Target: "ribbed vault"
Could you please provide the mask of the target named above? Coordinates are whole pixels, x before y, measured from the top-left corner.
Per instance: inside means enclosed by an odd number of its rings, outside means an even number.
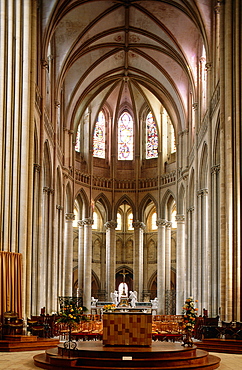
[[[210,1],[196,1],[192,2],[184,0],[166,1],[141,1],[131,0],[109,1],[63,1],[46,3],[45,15],[50,21],[46,24],[45,43],[43,50],[43,59],[54,58],[55,70],[56,101],[61,102],[64,112],[66,127],[75,131],[87,107],[92,107],[92,117],[96,116],[104,104],[109,106],[115,119],[119,114],[121,107],[130,106],[134,114],[134,118],[137,122],[142,108],[146,106],[150,108],[158,121],[162,104],[169,113],[176,133],[187,128],[190,115],[189,110],[192,104],[196,102],[199,73],[197,66],[201,57],[208,58],[209,25],[206,21]]]

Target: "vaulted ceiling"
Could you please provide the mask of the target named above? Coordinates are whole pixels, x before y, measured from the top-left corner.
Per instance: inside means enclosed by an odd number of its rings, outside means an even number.
[[[183,130],[188,126],[189,114],[189,108],[197,99],[197,93],[199,74],[198,66],[201,58],[209,59],[210,22],[211,0],[188,0],[144,1],[132,0],[102,1],[67,0],[54,1],[44,0],[42,12],[44,41],[42,59],[52,58],[54,65],[53,71],[56,87],[55,92],[57,101],[61,101],[65,112],[66,126],[75,130],[88,106],[92,109],[92,117],[95,117],[104,104],[109,107],[114,120],[123,108],[130,108],[134,113],[134,117],[137,121],[142,108],[149,107],[153,112],[158,122],[162,105],[166,108],[172,120],[176,132]]]

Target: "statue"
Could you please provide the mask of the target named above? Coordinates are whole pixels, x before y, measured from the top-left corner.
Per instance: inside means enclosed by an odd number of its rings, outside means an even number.
[[[118,292],[116,289],[113,293],[112,291],[111,294],[110,294],[112,302],[117,306],[118,304]]]
[[[130,293],[129,297],[131,306],[133,309],[135,306],[136,301],[137,303],[137,292],[135,291],[131,291],[128,293]]]
[[[96,307],[98,299],[96,299],[93,297],[91,297],[91,306]]]
[[[158,298],[157,297],[153,300],[151,300],[152,306],[152,310],[157,310],[158,308]]]

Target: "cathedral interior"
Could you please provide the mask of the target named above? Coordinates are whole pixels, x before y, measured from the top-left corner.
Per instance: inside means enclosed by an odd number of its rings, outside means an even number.
[[[22,254],[22,298],[23,316],[37,315],[44,306],[47,313],[58,312],[58,297],[81,296],[86,307],[90,310],[91,298],[109,302],[111,294],[125,282],[128,291],[136,291],[139,303],[158,298],[158,314],[180,314],[185,299],[191,296],[198,301],[199,315],[206,309],[211,317],[219,316],[224,320],[242,321],[241,227],[241,6],[240,0],[98,0],[30,0],[22,1],[1,1],[0,128],[0,251]]]

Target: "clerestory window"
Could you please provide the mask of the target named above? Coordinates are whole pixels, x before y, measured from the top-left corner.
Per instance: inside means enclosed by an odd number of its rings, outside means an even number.
[[[120,117],[118,123],[118,159],[121,160],[133,160],[133,120],[131,116],[128,112],[124,112]]]
[[[100,111],[98,118],[95,125],[93,137],[93,156],[98,158],[102,158],[105,159],[105,117],[103,111]]]
[[[156,123],[151,112],[149,112],[146,119],[146,159],[157,158],[158,156],[158,139],[157,128]]]

